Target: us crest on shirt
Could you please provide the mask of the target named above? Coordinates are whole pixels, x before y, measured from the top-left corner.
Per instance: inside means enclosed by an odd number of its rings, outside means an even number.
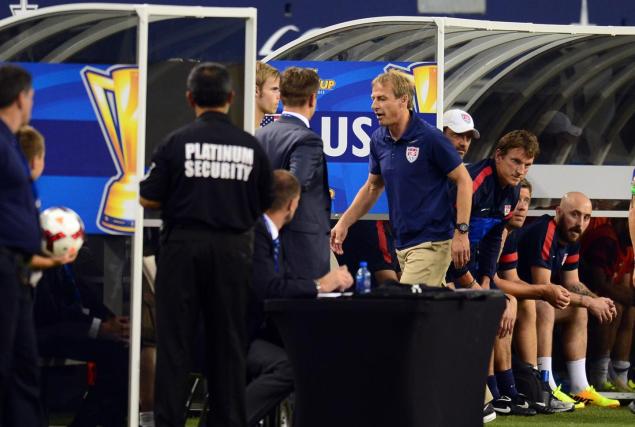
[[[412,163],[418,158],[419,152],[419,147],[407,147],[406,152],[406,157],[409,162]]]

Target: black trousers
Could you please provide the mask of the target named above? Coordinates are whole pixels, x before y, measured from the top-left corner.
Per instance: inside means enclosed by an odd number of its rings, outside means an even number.
[[[246,314],[247,294],[252,275],[253,231],[241,234],[193,230],[175,229],[163,242],[158,263],[156,284],[157,356],[155,391],[155,423],[157,427],[170,427],[183,426],[185,422],[185,406],[188,390],[188,375],[191,369],[192,357],[192,344],[197,328],[198,314],[202,313],[204,328],[208,386],[210,393],[210,412],[208,422],[210,427],[246,427],[245,392]]]
[[[247,355],[247,366],[249,375],[251,379],[246,390],[247,423],[249,427],[253,427],[270,412],[294,390],[294,380],[292,367],[283,348],[262,339],[256,339],[250,344]]]
[[[128,400],[128,391],[129,353],[127,345],[121,342],[98,339],[93,339],[87,336],[78,336],[71,332],[72,328],[57,324],[47,327],[38,327],[37,332],[37,338],[41,357],[60,357],[78,360],[96,362],[96,380],[94,385],[88,389],[81,406],[75,416],[71,426],[76,427],[94,427],[98,425],[105,427],[124,427],[127,416]]]
[[[44,424],[40,399],[39,370],[33,318],[33,289],[23,283],[24,270],[23,259],[2,247],[0,251],[0,427],[40,427]]]

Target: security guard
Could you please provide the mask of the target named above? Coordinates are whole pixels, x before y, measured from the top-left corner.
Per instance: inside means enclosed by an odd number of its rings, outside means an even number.
[[[224,66],[214,63],[201,63],[193,68],[188,78],[186,96],[197,117],[195,121],[171,133],[154,154],[148,177],[141,184],[141,204],[146,208],[161,209],[164,227],[156,281],[157,353],[155,408],[156,427],[185,425],[184,411],[191,360],[191,343],[195,333],[199,311],[203,314],[208,368],[207,373],[211,397],[210,426],[245,426],[245,397],[246,301],[252,275],[253,227],[256,220],[271,204],[272,171],[265,154],[255,138],[231,124],[227,115],[234,94],[229,73]]]
[[[12,426],[39,427],[42,421],[42,413],[39,401],[39,373],[32,307],[33,290],[28,283],[28,263],[32,255],[40,251],[41,239],[38,214],[35,204],[35,192],[31,182],[29,166],[16,140],[15,133],[30,121],[33,99],[32,77],[24,69],[11,65],[2,65],[0,69],[0,427]]]

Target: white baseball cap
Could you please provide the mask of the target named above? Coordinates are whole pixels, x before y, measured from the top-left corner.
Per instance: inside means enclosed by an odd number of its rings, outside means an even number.
[[[470,114],[462,110],[456,109],[452,109],[445,112],[443,116],[443,127],[449,127],[454,133],[461,134],[472,130],[474,140],[475,139],[480,139],[480,132],[474,127],[474,122]]]

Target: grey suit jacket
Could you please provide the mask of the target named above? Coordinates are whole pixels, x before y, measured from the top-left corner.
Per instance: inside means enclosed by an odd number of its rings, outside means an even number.
[[[256,137],[262,144],[269,158],[273,169],[285,169],[291,171],[300,181],[302,188],[300,203],[292,222],[283,228],[281,235],[282,244],[285,249],[288,268],[295,274],[301,277],[316,279],[328,273],[330,256],[329,247],[330,219],[331,203],[329,192],[326,162],[323,150],[323,143],[319,135],[305,126],[301,120],[292,116],[283,115],[279,120],[257,130]]]

